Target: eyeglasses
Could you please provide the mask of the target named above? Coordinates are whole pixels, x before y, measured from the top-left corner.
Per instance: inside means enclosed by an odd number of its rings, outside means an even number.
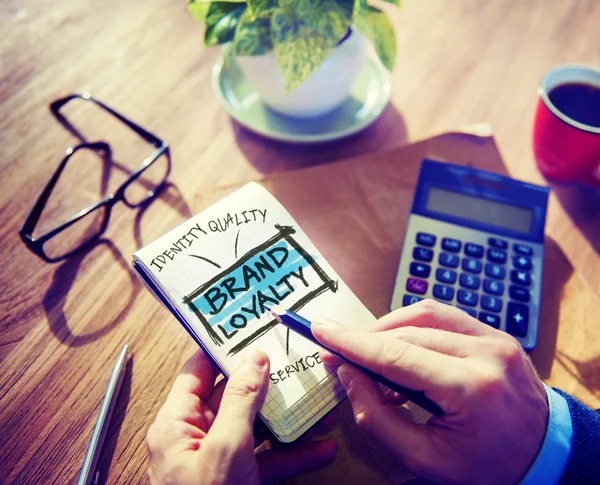
[[[56,100],[50,104],[50,110],[60,120],[67,121],[60,111],[67,103],[75,99],[89,101],[117,119],[155,148],[114,192],[101,200],[81,210],[60,224],[41,235],[33,237],[34,230],[62,173],[70,162],[76,163],[75,157],[81,159],[91,155],[101,159],[105,168],[112,165],[112,150],[109,144],[101,141],[81,143],[66,150],[65,156],[48,182],[28,215],[19,233],[27,248],[47,262],[57,262],[85,250],[94,244],[106,230],[113,206],[121,200],[132,210],[153,200],[165,185],[171,169],[171,159],[168,143],[131,121],[100,101],[86,93],[72,95]]]

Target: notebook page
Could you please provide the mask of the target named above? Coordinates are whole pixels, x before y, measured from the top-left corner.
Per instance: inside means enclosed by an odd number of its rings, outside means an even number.
[[[319,358],[320,347],[277,323],[265,307],[277,304],[299,312],[307,318],[325,317],[360,326],[375,319],[341,280],[287,212],[271,194],[258,184],[250,183],[134,254],[137,264],[142,264],[158,288],[185,321],[189,330],[199,337],[213,358],[227,374],[236,366],[246,348],[262,349],[269,355],[271,366],[269,388],[261,413],[264,421],[282,441],[289,441],[309,427],[343,398],[344,394],[336,377],[328,373]]]

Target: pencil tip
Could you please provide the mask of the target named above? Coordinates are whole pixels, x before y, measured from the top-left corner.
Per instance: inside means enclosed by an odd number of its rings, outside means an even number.
[[[279,315],[285,314],[286,313],[286,309],[280,305],[275,305],[269,310],[273,313]]]
[[[280,323],[282,322],[280,314],[281,315],[282,315],[286,313],[285,309],[279,305],[275,305],[272,307],[265,305],[264,304],[264,308],[266,308],[276,320]]]

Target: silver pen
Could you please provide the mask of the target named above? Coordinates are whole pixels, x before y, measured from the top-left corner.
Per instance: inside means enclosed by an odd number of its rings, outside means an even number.
[[[118,357],[110,377],[105,394],[83,463],[78,479],[77,485],[89,485],[98,483],[99,473],[96,469],[104,440],[110,423],[111,417],[115,407],[126,369],[128,345],[129,344],[125,343]]]

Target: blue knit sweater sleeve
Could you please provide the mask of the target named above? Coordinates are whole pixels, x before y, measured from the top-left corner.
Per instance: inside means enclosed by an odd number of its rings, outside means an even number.
[[[573,432],[570,455],[559,485],[600,485],[600,414],[586,406],[568,394],[558,389],[553,389],[565,398],[569,407],[573,426]]]

